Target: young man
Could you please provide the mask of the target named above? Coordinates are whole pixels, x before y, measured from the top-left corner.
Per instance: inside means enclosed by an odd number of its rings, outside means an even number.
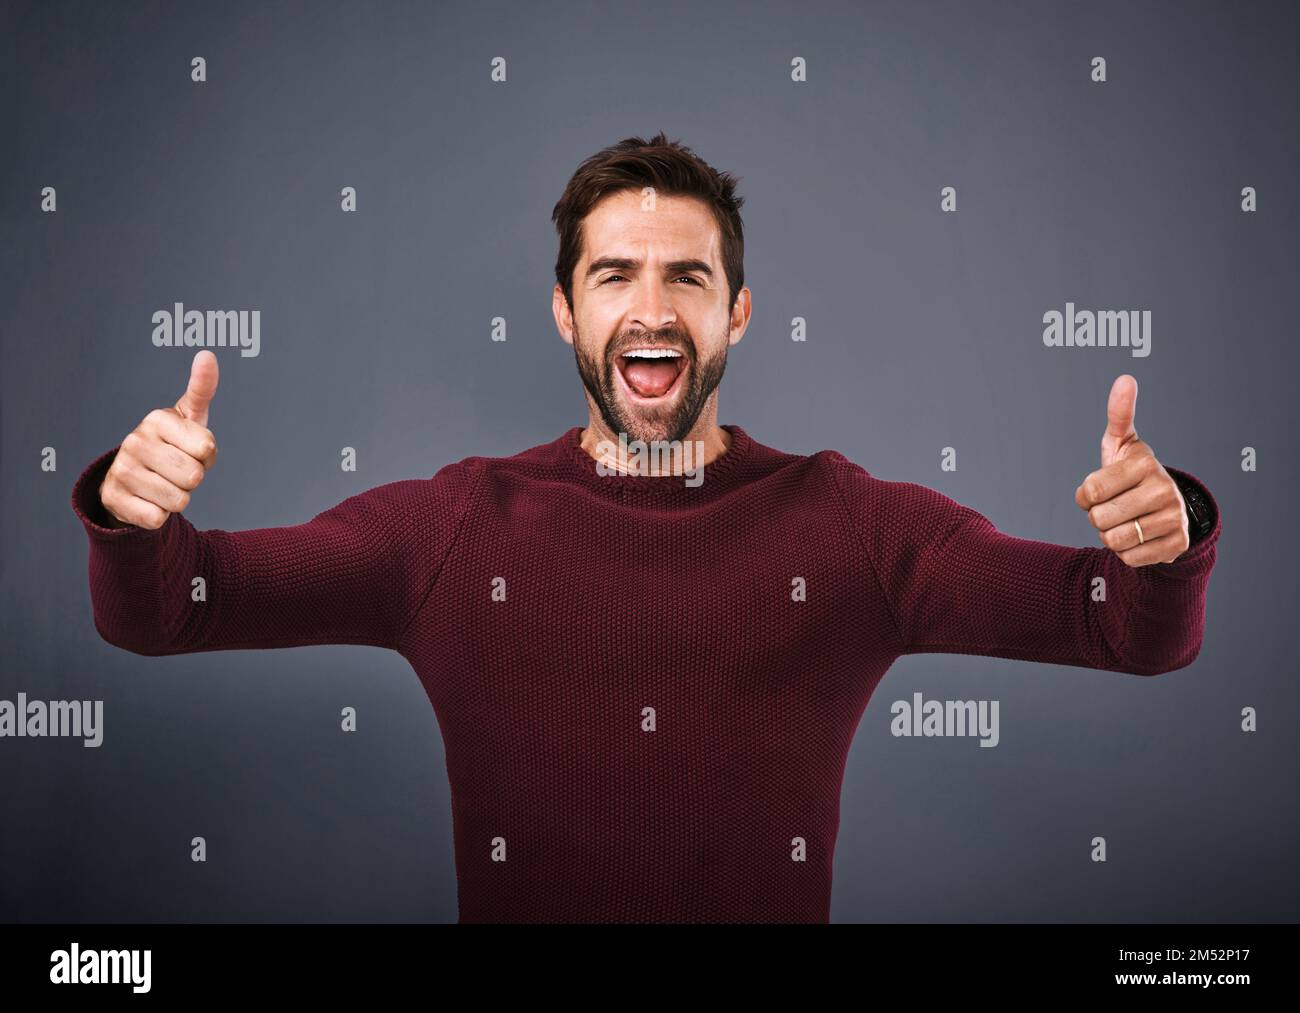
[[[588,424],[509,458],[467,457],[426,478],[392,482],[351,497],[297,527],[199,532],[181,515],[217,452],[207,413],[217,385],[217,358],[208,350],[194,356],[188,389],[173,408],[158,409],[79,477],[72,502],[88,533],[94,623],[107,642],[144,655],[349,643],[399,650],[419,675],[443,732],[452,799],[461,921],[828,921],[842,772],[853,734],[875,687],[898,656],[922,652],[969,653],[1154,676],[1190,664],[1201,647],[1206,592],[1220,528],[1215,500],[1190,474],[1162,466],[1133,429],[1136,382],[1127,374],[1114,381],[1098,467],[1073,494],[1099,532],[1102,547],[1074,548],[1008,537],[977,512],[918,484],[880,480],[831,449],[807,457],[780,452],[717,420],[717,397],[729,347],[742,338],[752,307],[743,280],[743,236],[734,181],[662,136],[627,139],[581,164],[553,212],[560,239],[552,310],[587,390]],[[206,602],[191,601],[193,578],[206,579]]]

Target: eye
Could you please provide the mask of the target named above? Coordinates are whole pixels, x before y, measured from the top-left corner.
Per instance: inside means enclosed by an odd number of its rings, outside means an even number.
[[[688,275],[677,276],[676,280],[680,280],[684,278],[692,284],[698,287],[702,287],[701,283],[692,276]],[[599,283],[601,286],[617,279],[626,280],[624,276],[616,274],[608,276]]]

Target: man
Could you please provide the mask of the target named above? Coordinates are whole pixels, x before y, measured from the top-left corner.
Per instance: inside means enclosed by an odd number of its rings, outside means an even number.
[[[340,643],[399,650],[419,675],[444,733],[462,921],[827,921],[844,760],[873,689],[898,656],[922,652],[969,653],[1154,676],[1189,664],[1201,649],[1206,591],[1219,531],[1217,503],[1190,474],[1162,466],[1134,430],[1135,380],[1120,375],[1110,393],[1100,464],[1074,491],[1103,547],[1072,548],[1010,537],[972,509],[918,484],[880,480],[831,449],[809,456],[782,453],[717,420],[717,394],[729,347],[741,339],[750,316],[736,182],[663,136],[626,139],[580,165],[553,213],[560,239],[552,309],[562,338],[572,344],[588,402],[588,424],[509,458],[466,457],[427,478],[392,482],[353,496],[297,527],[197,531],[181,514],[218,452],[207,418],[219,374],[210,350],[195,355],[188,387],[174,408],[158,409],[79,477],[72,502],[90,537],[90,578],[96,628],[108,642],[143,655]],[[206,579],[207,601],[191,600],[193,578]]]

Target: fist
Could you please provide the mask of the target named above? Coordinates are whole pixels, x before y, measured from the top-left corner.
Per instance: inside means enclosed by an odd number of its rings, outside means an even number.
[[[218,383],[218,360],[213,352],[201,349],[194,358],[187,388],[173,408],[158,408],[148,414],[123,440],[99,488],[100,500],[117,527],[132,525],[149,529],[159,529],[171,514],[187,508],[191,492],[200,484],[217,456],[216,438],[207,427],[208,409]]]
[[[1108,423],[1101,442],[1101,468],[1087,475],[1075,492],[1075,501],[1098,531],[1101,541],[1131,567],[1172,562],[1190,545],[1190,527],[1180,489],[1146,443],[1138,438],[1133,424],[1137,391],[1136,379],[1125,373],[1114,380],[1107,406]]]

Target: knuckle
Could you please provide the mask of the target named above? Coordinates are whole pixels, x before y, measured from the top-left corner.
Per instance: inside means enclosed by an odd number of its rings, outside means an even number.
[[[110,476],[126,492],[134,492],[135,478],[139,470],[139,466],[134,455],[130,454],[125,456],[119,455],[106,475],[106,482]]]
[[[147,502],[144,507],[132,512],[132,522],[140,527],[152,530],[157,529],[165,518],[162,510],[154,504]]]

